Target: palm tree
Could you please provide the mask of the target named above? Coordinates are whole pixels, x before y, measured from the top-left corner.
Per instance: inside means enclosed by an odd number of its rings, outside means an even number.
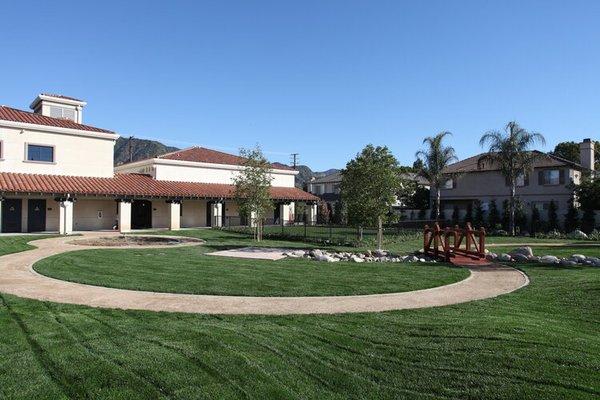
[[[485,147],[487,144],[487,153],[481,156],[478,161],[478,166],[480,167],[487,162],[497,166],[509,185],[510,189],[509,214],[509,230],[511,235],[515,236],[515,215],[516,183],[518,178],[525,175],[528,171],[532,170],[536,160],[543,156],[543,153],[535,152],[531,151],[531,147],[538,143],[545,145],[545,138],[540,133],[530,132],[520,127],[518,123],[512,121],[507,124],[504,133],[497,131],[490,131],[484,134],[480,140],[480,146]]]
[[[444,146],[443,141],[446,136],[451,136],[451,132],[443,131],[432,137],[427,137],[423,140],[423,144],[427,144],[426,149],[421,150],[416,153],[417,158],[421,163],[416,162],[417,172],[423,177],[428,180],[431,186],[435,191],[436,195],[435,210],[435,215],[436,221],[440,216],[440,195],[441,186],[447,178],[447,174],[444,173],[444,169],[454,161],[457,161],[454,148],[450,146]]]

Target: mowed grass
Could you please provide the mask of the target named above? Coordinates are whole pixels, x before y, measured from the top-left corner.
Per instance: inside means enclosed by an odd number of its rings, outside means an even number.
[[[310,316],[212,316],[99,309],[34,301],[3,295],[0,304],[0,398],[29,399],[91,398],[98,399],[194,399],[229,398],[274,399],[594,399],[600,397],[600,268],[560,268],[522,265],[531,280],[531,285],[516,292],[496,298],[448,307],[382,313]]]
[[[0,256],[7,254],[19,252],[31,249],[35,247],[27,243],[28,242],[39,239],[54,237],[56,235],[18,235],[14,236],[0,236]]]
[[[254,244],[247,238],[227,234],[219,240],[215,236],[215,231],[209,231],[203,237],[209,241],[204,245],[190,247],[151,249],[109,249],[85,250],[61,254],[41,260],[34,265],[34,269],[39,273],[59,279],[102,286],[149,291],[200,294],[258,296],[302,296],[347,295],[400,292],[440,286],[465,279],[469,274],[467,270],[442,264],[366,263],[359,264],[348,262],[326,263],[303,259],[285,259],[277,261],[254,260],[206,255],[216,250],[245,246]],[[267,241],[260,245],[289,247],[290,243]]]

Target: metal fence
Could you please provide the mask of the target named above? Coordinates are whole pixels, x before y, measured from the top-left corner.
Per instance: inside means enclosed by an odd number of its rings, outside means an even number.
[[[263,229],[264,236],[270,238],[278,238],[307,241],[312,242],[320,242],[340,244],[350,244],[359,241],[375,241],[377,234],[377,227],[356,227],[344,225],[307,223],[303,221],[296,221],[283,224],[271,219],[265,221]],[[390,239],[409,236],[414,237],[422,234],[425,225],[432,225],[436,221],[426,220],[410,220],[384,226],[384,237]],[[252,234],[253,230],[243,219],[236,217],[227,217],[222,228],[234,231],[248,234]]]

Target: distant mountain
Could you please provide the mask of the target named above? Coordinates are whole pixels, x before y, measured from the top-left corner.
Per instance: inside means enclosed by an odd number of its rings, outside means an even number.
[[[131,141],[131,161],[136,161],[154,157],[163,154],[179,150],[177,147],[167,146],[157,141],[133,138]],[[119,165],[130,161],[129,143],[129,139],[127,138],[120,137],[116,142],[114,150],[114,164]]]
[[[329,169],[325,171],[320,172],[312,171],[310,167],[303,165],[297,167],[299,173],[296,177],[295,186],[299,188],[304,189],[307,182],[309,182],[313,177],[316,178],[332,174],[339,171],[338,169]]]

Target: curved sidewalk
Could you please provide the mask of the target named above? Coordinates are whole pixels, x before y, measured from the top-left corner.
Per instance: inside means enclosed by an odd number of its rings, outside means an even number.
[[[100,247],[74,245],[67,243],[77,238],[71,236],[37,240],[30,243],[38,248],[18,253],[10,254],[0,257],[0,292],[31,299],[96,307],[121,309],[213,314],[269,314],[273,315],[296,314],[318,314],[374,312],[442,306],[461,303],[493,297],[514,291],[528,284],[529,280],[525,274],[513,268],[497,265],[482,267],[469,267],[471,275],[465,280],[448,285],[429,289],[398,293],[349,296],[295,297],[261,297],[198,295],[148,292],[101,287],[64,281],[37,274],[31,266],[39,260],[59,253]],[[107,234],[91,234],[87,237],[100,236]]]

